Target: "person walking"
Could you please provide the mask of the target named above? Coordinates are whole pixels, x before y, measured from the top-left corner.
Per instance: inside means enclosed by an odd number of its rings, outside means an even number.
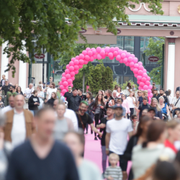
[[[168,106],[166,102],[165,104],[165,100],[163,96],[160,96],[159,99],[159,105],[161,109],[163,118],[163,120],[168,120],[168,119],[170,116],[169,106]]]
[[[24,95],[23,94],[23,93],[20,86],[18,86],[16,92],[18,94]]]
[[[85,139],[84,138],[83,132],[80,133],[80,132],[71,131],[67,133],[64,138],[64,141],[71,150],[74,156],[76,164],[78,170],[79,178],[81,180],[102,180],[101,173],[100,175],[100,171],[98,168],[95,164],[88,160],[83,159],[82,154],[84,150]]]
[[[29,179],[34,180],[51,180],[49,179],[56,180],[79,180],[79,178],[75,162],[71,152],[64,144],[58,141],[54,140],[53,136],[53,132],[56,120],[56,117],[54,111],[51,107],[44,107],[38,111],[35,117],[35,123],[37,131],[32,137],[21,145],[14,149],[10,158],[9,165],[7,173],[6,180],[25,180]]]
[[[70,86],[68,86],[68,91],[64,94],[64,98],[65,97],[67,102],[69,102],[69,99],[72,95],[72,87]],[[68,107],[69,109],[69,104]]]
[[[1,112],[3,113],[1,114],[4,114],[9,111],[13,109],[14,107],[14,98],[15,98],[12,94],[11,97],[10,95],[8,99],[9,105],[3,108],[2,108]]]
[[[35,115],[38,109],[39,104],[40,106],[40,101],[38,97],[37,98],[38,92],[37,90],[34,90],[31,96],[28,101],[28,105],[29,109],[32,113],[34,115]]]
[[[70,98],[69,96],[68,103],[68,108],[71,109],[76,112],[76,110],[77,112],[81,101],[81,99],[78,95],[78,91],[75,87],[72,92],[72,96]]]
[[[23,109],[24,103],[24,96],[20,95],[16,95],[14,103],[15,103],[15,105],[14,109],[11,110],[6,113],[6,123],[4,127],[4,137],[5,141],[7,141],[12,142],[12,146],[15,147],[24,142],[26,138],[30,137],[35,131],[34,123],[33,122],[33,116],[31,112]]]
[[[83,95],[83,93],[82,89],[78,89],[78,94],[81,99],[82,100],[86,100],[86,95]]]
[[[130,111],[129,104],[125,95],[123,93],[121,96],[123,101],[122,104],[122,105],[125,109],[125,114],[126,112],[125,116],[127,117],[130,117]]]
[[[64,136],[68,131],[73,130],[74,130],[74,126],[72,122],[68,117],[67,119],[64,115],[66,110],[66,107],[64,103],[62,102],[63,103],[59,103],[57,106],[57,111],[56,109],[57,115],[57,120],[55,124],[54,133],[54,138],[61,141],[63,140]]]
[[[105,104],[103,100],[103,98],[101,94],[98,94],[95,99],[95,101],[94,101],[90,104],[88,109],[94,114],[95,118],[95,128],[99,122],[100,119],[103,118],[103,117],[105,113]],[[98,140],[96,135],[96,131],[94,134],[94,139],[97,140]]]
[[[103,175],[104,175],[106,168],[107,160],[106,149],[105,142],[106,132],[106,128],[107,122],[113,119],[114,118],[114,114],[113,110],[111,106],[108,107],[106,112],[107,116],[105,119],[105,117],[100,120],[100,125],[99,123],[96,127],[103,133],[101,140],[101,147],[102,159],[102,163]]]
[[[155,109],[155,117],[158,119],[162,119],[162,112],[157,99],[156,98],[152,98],[151,100],[151,104],[150,107]]]
[[[130,111],[130,117],[134,114],[135,106],[135,102],[136,102],[134,97],[133,96],[134,92],[130,92],[129,96],[127,97],[127,101],[129,105]]]
[[[47,90],[47,94],[46,95],[48,100],[51,99],[52,96],[50,95],[54,92],[55,94],[57,92],[57,88],[55,87],[55,83],[52,82],[49,86],[49,88]]]
[[[54,103],[54,102],[56,99],[56,93],[54,92],[51,93],[51,98],[46,102],[44,103],[46,104],[52,107],[53,107]]]
[[[43,107],[44,101],[44,92],[41,85],[38,85],[37,89],[38,93],[37,96],[39,99],[40,103],[38,107],[38,109],[41,109]]]
[[[139,117],[143,116],[142,115],[143,110],[147,109],[147,111],[150,107],[150,105],[148,103],[148,99],[145,97],[143,97],[143,102],[140,104],[138,110],[139,108]]]
[[[32,94],[34,90],[33,84],[31,83],[30,83],[28,88],[25,89],[24,95],[26,99],[27,102],[28,100]]]
[[[107,122],[106,131],[106,136],[105,140],[106,146],[106,154],[108,155],[112,153],[115,153],[119,155],[120,161],[119,163],[124,175],[127,175],[126,171],[127,167],[127,161],[124,156],[124,152],[126,148],[128,140],[127,141],[127,136],[131,137],[133,134],[133,130],[131,121],[125,118],[123,118],[123,111],[125,111],[125,108],[118,104],[114,105],[116,106],[113,106],[115,117],[115,118]]]

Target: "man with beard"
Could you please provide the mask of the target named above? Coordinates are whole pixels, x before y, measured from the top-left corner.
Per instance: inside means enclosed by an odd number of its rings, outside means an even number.
[[[128,134],[130,138],[133,134],[133,131],[132,124],[130,120],[123,117],[123,111],[125,111],[125,107],[124,109],[120,104],[117,104],[113,106],[115,117],[115,118],[107,122],[106,129],[106,140],[105,138],[106,146],[106,154],[108,155],[112,153],[114,153],[118,154],[120,159],[119,163],[124,175],[126,175],[127,164],[127,160],[124,157],[124,152],[126,148],[127,144],[127,140]]]
[[[156,97],[158,101],[160,96],[162,96],[164,99],[164,103],[168,105],[169,107],[169,102],[168,98],[164,95],[165,93],[163,89],[160,89],[160,94]]]
[[[92,130],[96,133],[98,133],[101,138],[102,134],[102,133],[99,132],[95,127],[93,123],[93,121],[91,117],[86,113],[88,107],[88,103],[85,101],[81,101],[78,112],[76,112],[77,117],[78,121],[78,125],[79,129],[83,129],[84,132],[86,125],[87,124],[89,124],[90,125]]]

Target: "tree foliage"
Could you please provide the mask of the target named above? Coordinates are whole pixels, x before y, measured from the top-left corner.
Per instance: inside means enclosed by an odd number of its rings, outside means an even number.
[[[160,84],[161,82],[161,77],[162,79],[161,75],[162,67],[163,54],[163,50],[164,38],[162,37],[160,38],[158,39],[160,40],[154,41],[153,38],[150,38],[149,41],[149,43],[146,50],[144,51],[146,54],[146,56],[155,56],[159,58],[159,59],[158,63],[157,61],[158,67],[152,69],[152,71],[148,74],[151,78],[151,80],[157,84]]]
[[[90,69],[88,77],[88,85],[90,86],[90,90],[93,94],[97,94],[100,89],[104,90],[111,89],[112,91],[113,87],[113,72],[111,68],[109,67],[105,67],[103,63],[99,64],[94,67],[90,67]]]
[[[128,17],[125,13],[125,8],[129,6],[135,6],[130,3],[135,3],[139,4],[139,0],[122,0],[124,1],[116,0],[89,0],[91,1],[83,0],[35,0],[37,1],[29,0],[1,0],[0,5],[1,9],[0,14],[0,37],[2,37],[0,45],[7,40],[8,44],[4,51],[12,58],[8,66],[8,70],[13,69],[13,72],[15,72],[14,62],[17,60],[21,60],[24,62],[29,62],[29,58],[22,52],[25,48],[29,53],[33,54],[33,47],[36,53],[41,54],[41,48],[53,55],[54,61],[67,52],[72,53],[72,49],[75,42],[78,38],[79,32],[82,28],[87,29],[87,24],[91,25],[95,29],[102,27],[106,27],[109,32],[116,34],[118,22],[113,21],[114,18],[128,23]],[[162,0],[142,0],[141,2],[149,3],[149,7],[154,14],[163,14],[161,7]],[[32,41],[36,40],[36,45],[34,48]]]

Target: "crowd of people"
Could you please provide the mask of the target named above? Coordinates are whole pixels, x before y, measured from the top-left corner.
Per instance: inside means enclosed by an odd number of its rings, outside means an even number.
[[[99,90],[95,96],[90,92],[83,93],[81,89],[72,88],[70,85],[67,92],[62,96],[60,88],[56,87],[52,77],[46,85],[40,82],[36,88],[31,83],[23,93],[21,87],[17,85],[10,84],[3,74],[0,88],[2,93],[0,100],[0,180],[37,180],[41,179],[66,180],[99,180],[103,179],[112,180],[149,180],[179,180],[180,176],[178,170],[180,167],[180,94],[178,87],[174,98],[171,95],[171,91],[158,90],[153,82],[152,92],[154,95],[150,104],[148,101],[148,92],[144,91],[138,90],[129,82],[125,90],[122,90],[120,86],[116,85],[113,91],[109,90]],[[89,133],[94,134],[94,141],[100,141],[102,157],[102,175],[94,163],[84,159],[85,147],[85,136]],[[127,171],[128,161],[132,161],[132,166],[128,174]],[[107,167],[107,159],[110,163]]]

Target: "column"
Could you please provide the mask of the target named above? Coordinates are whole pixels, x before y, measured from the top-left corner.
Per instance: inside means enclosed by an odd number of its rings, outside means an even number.
[[[175,38],[168,38],[168,57],[167,61],[168,59],[167,66],[167,89],[170,89],[171,90],[171,94],[173,98],[174,97],[174,93],[175,89],[174,89],[175,73]]]
[[[22,62],[24,61],[19,61],[19,83],[18,83],[21,88],[22,88],[22,92],[24,92],[27,87],[26,88],[27,75],[26,77],[27,71],[27,67],[26,63]],[[25,55],[26,54],[26,50],[24,47],[24,50],[22,51]],[[25,41],[23,41],[23,44],[25,44]],[[17,71],[16,73],[18,73]]]
[[[4,55],[3,52],[4,48],[8,45],[8,42],[6,42],[2,44],[2,52],[1,56],[2,54],[1,63],[1,75],[0,79],[4,73],[6,75],[6,79],[8,79],[8,72],[6,72],[4,71],[8,68],[7,67],[9,61],[9,57],[8,59],[6,52]]]

